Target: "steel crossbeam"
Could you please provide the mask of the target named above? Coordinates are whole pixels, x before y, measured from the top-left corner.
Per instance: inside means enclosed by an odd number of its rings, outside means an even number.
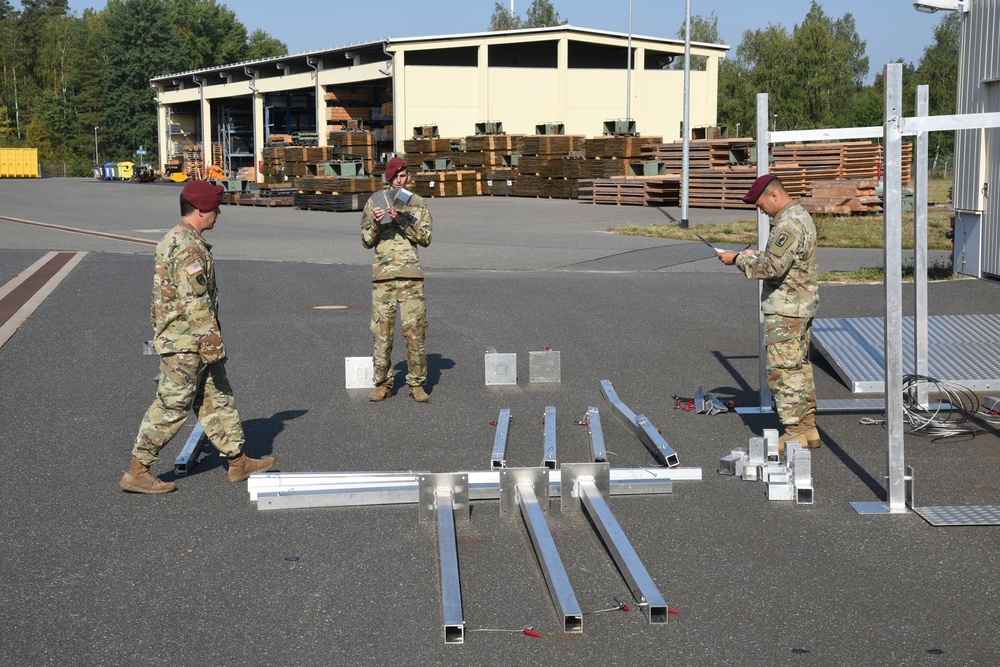
[[[500,410],[497,422],[491,459],[491,469],[498,469],[506,467],[505,453],[509,428],[510,416],[510,410],[506,408]]]
[[[545,516],[549,506],[549,467],[507,469],[500,472],[501,489],[500,506],[501,516],[511,516],[519,509],[558,615],[565,633],[583,633],[583,615],[548,526]]]
[[[668,607],[634,549],[609,508],[607,498],[610,494],[610,470],[608,464],[592,463],[576,463],[563,465],[568,482],[562,486],[561,505],[563,512],[582,511],[588,515],[630,589],[635,599],[640,605],[649,623],[663,624],[667,623]]]
[[[247,480],[250,501],[256,501],[259,510],[395,504],[410,504],[418,502],[418,478],[421,472],[403,472],[389,473],[255,473]],[[698,481],[702,479],[702,469],[698,467],[670,468],[612,468],[610,494],[617,495],[657,494],[672,493],[673,481]],[[486,470],[482,471],[462,471],[469,479],[469,495],[471,500],[497,500],[500,496],[500,470]],[[561,470],[550,470],[549,493],[557,497],[561,492]]]
[[[196,422],[194,427],[181,451],[175,459],[175,473],[179,476],[185,476],[197,465],[199,455],[207,440],[205,436],[203,428],[200,422]]]
[[[587,411],[585,422],[588,428],[588,434],[594,462],[607,462],[607,454],[604,441],[603,431],[598,408],[594,406],[590,406]]]
[[[467,521],[469,517],[468,478],[461,474],[421,474],[419,478],[420,508],[420,522],[434,521],[437,525],[442,598],[444,639],[446,644],[464,643],[464,620],[458,559],[457,536],[455,521],[456,515]]]
[[[602,394],[622,423],[631,430],[653,456],[663,465],[669,467],[679,466],[679,460],[676,452],[672,449],[653,424],[643,415],[637,415],[620,400],[611,382],[607,380],[600,380]]]
[[[556,446],[556,408],[553,406],[546,406],[544,414],[544,444],[542,465],[549,469],[554,469],[557,467]]]

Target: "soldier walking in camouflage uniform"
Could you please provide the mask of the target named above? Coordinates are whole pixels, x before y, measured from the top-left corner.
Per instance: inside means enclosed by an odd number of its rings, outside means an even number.
[[[417,246],[427,247],[431,243],[432,219],[423,198],[413,193],[401,208],[396,207],[396,197],[391,201],[384,196],[406,186],[409,177],[406,162],[396,156],[387,163],[385,178],[389,188],[369,199],[363,211],[361,225],[362,246],[375,249],[372,270],[372,318],[370,327],[374,338],[373,362],[375,390],[368,398],[372,401],[382,401],[392,396],[391,356],[398,303],[407,353],[408,372],[405,379],[412,397],[419,402],[426,402],[430,399],[424,388],[427,377],[427,362],[424,342],[427,325],[422,268],[419,261]]]
[[[157,245],[151,313],[151,320],[155,332],[154,349],[161,355],[160,378],[156,398],[145,414],[135,441],[131,466],[118,484],[127,491],[151,494],[167,493],[176,489],[176,484],[162,481],[150,474],[149,468],[158,458],[157,453],[179,432],[190,410],[194,409],[211,443],[229,460],[228,482],[245,481],[252,472],[270,470],[276,461],[271,457],[253,459],[243,454],[244,435],[225,368],[227,357],[221,334],[218,297],[211,247],[202,237],[203,232],[213,228],[219,213],[223,188],[204,181],[192,181],[185,186],[180,196],[181,220]]]
[[[817,231],[811,216],[788,194],[779,180],[771,174],[757,179],[743,199],[771,217],[769,237],[763,254],[752,251],[718,253],[720,260],[727,265],[736,265],[748,278],[763,280],[762,307],[764,315],[764,345],[766,349],[767,378],[784,431],[778,448],[783,454],[785,442],[799,441],[805,448],[818,448],[823,444],[815,424],[816,401],[812,366],[808,358],[812,322],[818,305]]]

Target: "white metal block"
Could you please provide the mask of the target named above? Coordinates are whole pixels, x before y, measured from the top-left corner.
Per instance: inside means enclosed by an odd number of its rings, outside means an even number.
[[[373,360],[371,356],[365,357],[345,357],[345,385],[347,389],[362,388],[374,388],[374,378]]]
[[[765,460],[765,446],[766,440],[762,437],[751,437],[749,440],[749,459],[752,463],[759,464],[763,463]]]
[[[766,490],[767,498],[774,501],[781,500],[792,500],[794,497],[794,486],[790,483],[779,483],[778,482],[766,484]]]
[[[529,383],[556,383],[561,382],[561,368],[560,351],[554,351],[546,350],[544,351],[533,351],[529,352]]]
[[[743,467],[741,478],[745,481],[757,481],[759,477],[760,464],[751,462],[747,462]]]
[[[778,450],[779,442],[779,434],[777,429],[764,429],[763,436],[766,442],[766,451],[765,453],[767,460],[777,460],[779,456]]]
[[[787,475],[787,468],[783,465],[779,463],[770,462],[762,465],[761,470],[760,477],[763,482],[768,483],[777,475]]]
[[[517,357],[516,353],[485,353],[485,385],[517,385]]]

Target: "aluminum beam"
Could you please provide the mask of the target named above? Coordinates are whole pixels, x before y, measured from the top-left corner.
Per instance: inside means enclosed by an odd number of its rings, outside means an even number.
[[[563,486],[562,501],[563,512],[581,510],[588,515],[630,589],[650,623],[665,624],[669,613],[667,606],[647,571],[606,503],[609,492],[609,467],[605,464],[589,463],[563,464],[568,483]]]
[[[197,422],[189,435],[181,451],[175,459],[175,474],[179,476],[185,476],[197,465],[199,456],[208,439],[205,435],[201,422]]]
[[[544,429],[544,444],[542,465],[549,469],[554,469],[557,467],[556,444],[556,408],[553,406],[546,406],[543,419]]]
[[[456,515],[468,521],[468,477],[461,474],[428,474],[419,476],[420,492],[420,522],[437,522],[442,599],[444,640],[447,645],[464,643],[464,620],[458,559],[457,536],[455,524]]]
[[[588,407],[585,420],[588,430],[588,435],[594,462],[607,462],[607,454],[604,441],[603,431],[598,408],[594,406]]]
[[[510,416],[510,410],[505,408],[500,410],[495,433],[493,449],[491,457],[491,469],[498,469],[506,467],[505,453],[509,428]]]
[[[260,510],[394,504],[411,504],[419,501],[418,473],[410,472],[393,473],[254,473],[247,482],[251,501],[256,501]],[[672,493],[673,481],[702,480],[702,468],[694,467],[664,469],[666,468],[611,468],[611,495],[627,495]],[[500,470],[464,471],[468,478],[470,500],[496,500],[500,498]],[[558,497],[561,493],[561,470],[549,471],[549,494]]]
[[[620,400],[611,382],[607,380],[600,380],[601,392],[620,420],[644,445],[651,454],[663,465],[669,467],[679,466],[679,460],[676,452],[672,449],[653,424],[643,415],[637,415]]]
[[[564,631],[568,633],[583,633],[583,615],[546,521],[545,516],[549,506],[549,492],[548,487],[549,469],[545,467],[507,469],[500,472],[501,488],[501,516],[513,516],[518,509],[528,532],[537,558]]]

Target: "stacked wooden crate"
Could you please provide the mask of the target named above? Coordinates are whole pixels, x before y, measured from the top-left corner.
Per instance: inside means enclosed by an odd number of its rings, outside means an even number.
[[[631,167],[645,161],[658,162],[655,158],[647,158],[643,150],[649,146],[662,145],[662,137],[625,136],[604,136],[587,139],[584,146],[584,156],[589,168],[582,169],[592,181],[583,186],[584,195],[580,199],[603,204],[634,205],[647,205],[646,178],[655,178],[662,181],[659,175],[647,177],[629,174]],[[667,197],[667,191],[661,188],[653,194],[655,198]]]
[[[846,179],[844,180],[816,180],[811,183],[804,196],[800,198],[801,205],[811,213],[826,213],[848,215],[853,213],[882,212],[882,201],[875,191],[879,182],[875,179]]]
[[[415,174],[423,170],[424,163],[453,158],[453,146],[455,151],[460,150],[461,138],[422,137],[404,140],[403,147],[408,169],[411,174]]]
[[[452,152],[452,159],[457,169],[470,169],[481,173],[483,185],[483,194],[500,195],[508,195],[513,193],[513,183],[517,172],[513,166],[515,143],[521,135],[495,134],[483,134],[465,137],[464,150]]]
[[[382,188],[382,179],[374,176],[310,176],[300,178],[298,191],[294,199],[294,205],[299,209],[341,212],[362,210],[372,194]]]
[[[540,171],[573,169],[564,162],[570,155],[583,150],[585,140],[583,135],[556,135],[552,134],[540,135],[523,135],[515,143],[515,150],[519,157],[517,175],[512,193],[516,196],[532,197],[577,198],[579,178],[571,178],[564,176],[544,176]],[[524,166],[525,160],[529,166]]]
[[[329,87],[323,98],[327,101],[326,115],[326,121],[334,123],[346,122],[352,120],[361,120],[366,122],[371,119],[371,107],[374,103],[374,89],[365,89],[358,91],[337,87]]]
[[[202,144],[187,144],[182,148],[183,160],[182,167],[183,173],[191,179],[202,179],[205,167],[204,162]]]
[[[350,131],[331,131],[328,136],[328,145],[332,153],[344,155],[355,155],[362,159],[365,174],[371,175],[375,173],[376,167],[376,147],[375,138],[372,132],[363,130],[354,130]]]
[[[446,171],[420,172],[413,176],[412,188],[415,193],[425,197],[444,197],[477,196],[484,194],[483,187],[482,174],[474,170],[444,170]]]

